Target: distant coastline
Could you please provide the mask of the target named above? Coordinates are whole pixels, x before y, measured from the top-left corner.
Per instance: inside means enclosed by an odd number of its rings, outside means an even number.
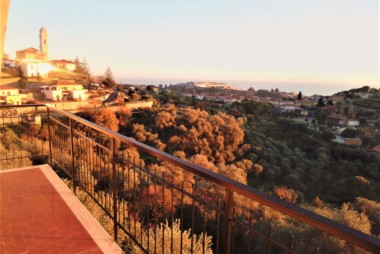
[[[116,78],[117,82],[122,83],[144,84],[163,85],[175,85],[175,84],[193,81],[193,82],[208,81],[212,81],[226,83],[232,85],[237,89],[241,89],[246,90],[252,86],[255,90],[264,89],[268,90],[277,88],[281,91],[288,92],[297,92],[301,91],[305,95],[310,96],[316,94],[325,96],[334,94],[341,91],[357,88],[367,85],[368,84],[359,84],[355,85],[351,84],[326,84],[308,83],[280,82],[254,82],[244,81],[222,80],[211,80],[207,79],[201,80],[173,79],[164,79],[156,78],[158,79],[130,78]],[[378,86],[374,88],[380,88]],[[369,85],[371,87],[375,87],[370,85]]]

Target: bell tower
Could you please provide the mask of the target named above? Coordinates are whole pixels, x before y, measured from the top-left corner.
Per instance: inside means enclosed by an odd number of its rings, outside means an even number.
[[[48,42],[47,44],[48,36],[47,29],[43,26],[40,30],[40,37],[39,35],[40,41],[40,51],[42,52],[43,56],[43,60],[46,61],[48,60]]]

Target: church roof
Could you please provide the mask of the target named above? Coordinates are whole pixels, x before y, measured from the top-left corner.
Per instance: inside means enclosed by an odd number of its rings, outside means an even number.
[[[42,52],[36,49],[37,48],[29,47],[31,48],[27,48],[22,50],[16,51],[18,54],[18,52],[33,53],[40,53]]]
[[[48,30],[43,26],[42,26],[40,30],[40,32],[44,31],[45,32]]]

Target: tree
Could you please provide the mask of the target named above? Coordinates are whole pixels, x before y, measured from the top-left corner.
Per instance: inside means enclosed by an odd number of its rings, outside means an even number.
[[[105,75],[103,82],[102,80],[102,84],[110,88],[114,88],[116,84],[115,80],[114,79],[113,74],[109,66],[106,71],[104,77]]]
[[[297,97],[297,100],[302,100],[302,92],[300,91]]]
[[[380,203],[367,199],[361,197],[357,197],[354,203],[354,207],[358,212],[362,212],[366,214],[371,221],[372,226],[372,230],[371,230],[374,235],[376,235],[380,234]]]
[[[344,130],[341,134],[342,137],[347,138],[353,138],[357,137],[358,134],[356,130],[354,129],[348,128]]]
[[[88,64],[85,58],[84,58],[82,62],[77,57],[74,61],[76,67],[74,71],[75,73],[85,79],[85,82],[87,82],[90,80],[91,72]]]
[[[367,122],[368,118],[364,116],[360,116],[362,117],[359,117],[359,123],[362,125],[360,126],[365,126]]]
[[[328,115],[326,111],[323,110],[319,110],[319,111],[316,116],[316,118],[319,124],[321,124],[325,123],[325,122],[327,118],[327,114]]]
[[[317,106],[320,107],[324,107],[325,105],[323,98],[324,97],[320,97],[318,100]]]
[[[286,186],[275,186],[273,189],[274,194],[281,199],[286,201],[287,202],[295,204],[297,201],[298,196],[297,194],[293,189],[285,187]]]
[[[89,78],[91,74],[90,66],[89,68],[89,66],[85,58],[84,58],[81,64],[82,70],[83,68],[83,73],[87,75]]]
[[[118,127],[119,121],[116,116],[115,114],[111,109],[107,108],[102,109],[88,110],[80,112],[77,113],[77,115],[90,121],[100,125],[104,127],[114,131],[118,131]]]

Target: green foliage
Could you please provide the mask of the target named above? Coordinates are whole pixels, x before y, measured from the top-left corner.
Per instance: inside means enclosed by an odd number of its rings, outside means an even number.
[[[262,102],[258,101],[258,102],[250,100],[246,100],[241,103],[241,106],[243,110],[243,112],[247,114],[264,115],[269,113],[271,109],[271,105],[267,102]]]
[[[327,117],[328,113],[327,112],[323,110],[319,110],[316,116],[316,118],[319,124],[325,124]]]
[[[362,148],[352,148],[332,143],[328,140],[325,141],[310,138],[309,134],[300,132],[286,127],[282,124],[270,126],[266,125],[263,129],[259,124],[252,129],[256,133],[253,137],[253,147],[257,148],[248,155],[255,163],[262,166],[262,172],[259,174],[252,173],[248,175],[248,182],[257,187],[262,186],[266,192],[272,191],[274,186],[284,185],[296,191],[299,197],[303,197],[309,202],[317,196],[321,197],[324,200],[338,205],[348,201],[353,201],[357,196],[361,196],[375,200],[380,200],[380,196],[376,191],[380,193],[378,188],[376,182],[380,180],[380,165],[375,155]],[[249,127],[246,126],[246,133],[249,132]],[[369,182],[364,183],[361,179],[365,179]],[[358,186],[353,189],[352,186]]]

